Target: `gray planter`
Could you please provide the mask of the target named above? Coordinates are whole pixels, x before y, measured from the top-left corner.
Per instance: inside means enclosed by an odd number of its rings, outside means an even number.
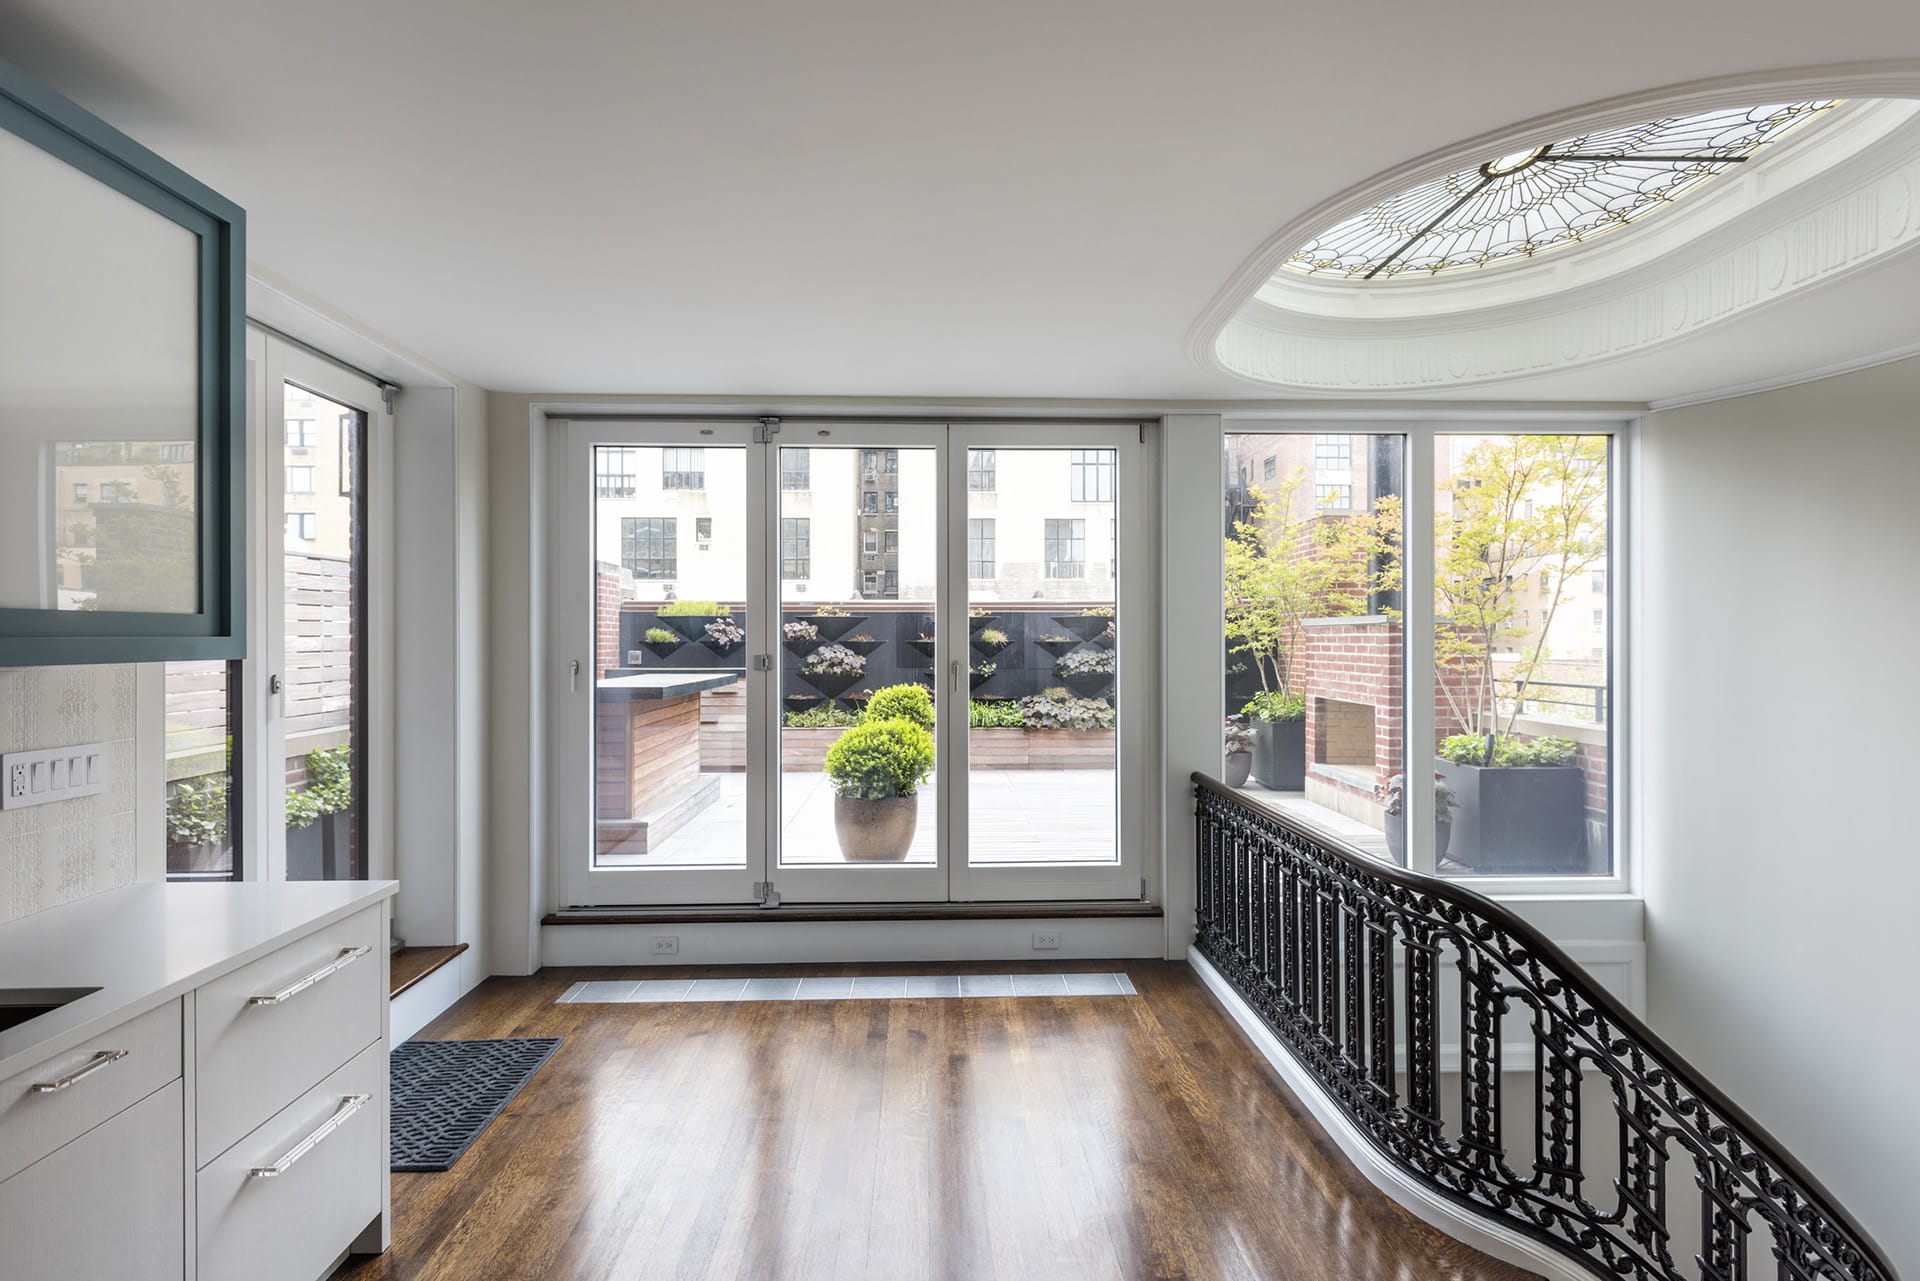
[[[1436,758],[1436,769],[1457,797],[1448,856],[1453,862],[1481,873],[1534,875],[1577,874],[1586,871],[1585,777],[1579,766],[1492,768],[1457,764]]]
[[[1244,787],[1248,781],[1252,768],[1253,756],[1250,750],[1228,753],[1225,758],[1225,781],[1227,786],[1235,788]]]
[[[1395,863],[1402,867],[1409,866],[1406,848],[1406,825],[1404,815],[1390,815],[1385,816],[1385,834],[1387,846]],[[1437,861],[1448,856],[1451,838],[1452,823],[1450,819],[1436,818],[1435,856]]]
[[[1305,720],[1299,719],[1282,721],[1254,721],[1253,776],[1267,789],[1279,791],[1304,791],[1306,764]]]
[[[856,862],[897,862],[905,859],[917,828],[918,800],[912,795],[875,800],[852,798],[836,795],[833,802],[836,834],[844,859]]]

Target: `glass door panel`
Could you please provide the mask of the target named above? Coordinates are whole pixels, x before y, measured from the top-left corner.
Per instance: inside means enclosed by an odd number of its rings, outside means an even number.
[[[594,447],[594,657],[592,665],[596,868],[745,868],[749,847],[744,706],[750,617],[745,513],[748,463],[746,447],[601,444]]]
[[[791,433],[812,443],[778,445],[769,464],[775,516],[770,556],[780,607],[774,707],[778,794],[775,883],[785,901],[898,901],[946,898],[948,888],[942,855],[944,812],[937,776],[936,743],[954,701],[939,685],[939,664],[943,426],[810,426]]]

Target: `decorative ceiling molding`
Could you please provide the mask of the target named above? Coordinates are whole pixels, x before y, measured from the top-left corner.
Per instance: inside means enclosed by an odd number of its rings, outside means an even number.
[[[1920,240],[1920,125],[1906,124],[1877,146],[1831,168],[1824,183],[1807,183],[1755,208],[1651,262],[1579,289],[1527,290],[1536,296],[1446,316],[1317,315],[1289,312],[1257,300],[1284,258],[1315,231],[1435,173],[1455,170],[1469,159],[1504,154],[1539,137],[1721,106],[1804,98],[1920,98],[1920,62],[1820,69],[1719,81],[1623,99],[1538,119],[1474,139],[1403,165],[1308,211],[1269,238],[1202,315],[1189,335],[1189,351],[1200,363],[1271,389],[1371,395],[1473,387],[1622,359],[1849,275]]]

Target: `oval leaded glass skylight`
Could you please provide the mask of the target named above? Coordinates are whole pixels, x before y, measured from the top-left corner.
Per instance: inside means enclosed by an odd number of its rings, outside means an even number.
[[[1600,129],[1569,139],[1515,151],[1421,185],[1379,203],[1321,233],[1289,257],[1284,268],[1302,274],[1352,280],[1380,280],[1428,276],[1525,258],[1588,240],[1649,215],[1717,174],[1749,162],[1761,148],[1836,104],[1827,100],[1696,113],[1631,126]]]

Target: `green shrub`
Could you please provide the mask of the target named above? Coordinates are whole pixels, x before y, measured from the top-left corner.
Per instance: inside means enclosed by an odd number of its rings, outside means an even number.
[[[1074,697],[1063,688],[1051,688],[1039,694],[1023,698],[1019,704],[1024,724],[1028,729],[1049,730],[1087,731],[1112,728],[1115,722],[1114,707],[1100,699]]]
[[[1018,703],[1011,700],[971,700],[969,710],[969,724],[971,728],[1021,728],[1025,723]]]
[[[225,775],[207,775],[199,779],[180,783],[168,798],[166,811],[167,837],[170,844],[185,846],[212,844],[224,839],[228,832],[228,808],[229,782]]]
[[[731,607],[711,600],[674,600],[663,604],[655,613],[660,617],[693,616],[731,616]]]
[[[1306,711],[1305,694],[1265,690],[1251,698],[1243,707],[1242,712],[1257,721],[1268,722],[1299,721],[1304,719]]]
[[[1061,676],[1100,675],[1114,675],[1117,671],[1117,661],[1115,651],[1097,647],[1074,650],[1056,660],[1055,673]]]
[[[350,745],[345,744],[332,748],[315,750],[306,757],[309,787],[301,791],[287,793],[285,800],[286,826],[290,829],[304,829],[320,817],[345,811],[353,805]]]
[[[824,768],[836,793],[843,797],[874,800],[911,796],[934,768],[935,744],[930,730],[908,719],[864,720],[839,737],[827,752]]]
[[[861,718],[859,714],[831,703],[801,711],[789,711],[784,714],[784,725],[789,728],[841,728],[850,727],[860,723]]]
[[[670,644],[679,642],[681,638],[678,634],[669,629],[659,626],[647,628],[643,634],[643,640],[648,643],[655,644]]]
[[[872,694],[864,708],[864,719],[877,722],[892,719],[903,719],[930,730],[935,722],[935,711],[930,692],[919,684],[904,683],[885,687]]]
[[[977,639],[978,644],[987,648],[995,648],[1002,647],[1009,643],[1008,634],[1003,630],[990,626],[982,629],[978,634]]]
[[[1491,761],[1487,762],[1486,740],[1483,735],[1459,734],[1443,739],[1437,752],[1442,758],[1454,764],[1476,766],[1487,763],[1496,768],[1553,767],[1571,764],[1578,752],[1578,745],[1565,737],[1548,736],[1527,743],[1504,735],[1495,737]]]

